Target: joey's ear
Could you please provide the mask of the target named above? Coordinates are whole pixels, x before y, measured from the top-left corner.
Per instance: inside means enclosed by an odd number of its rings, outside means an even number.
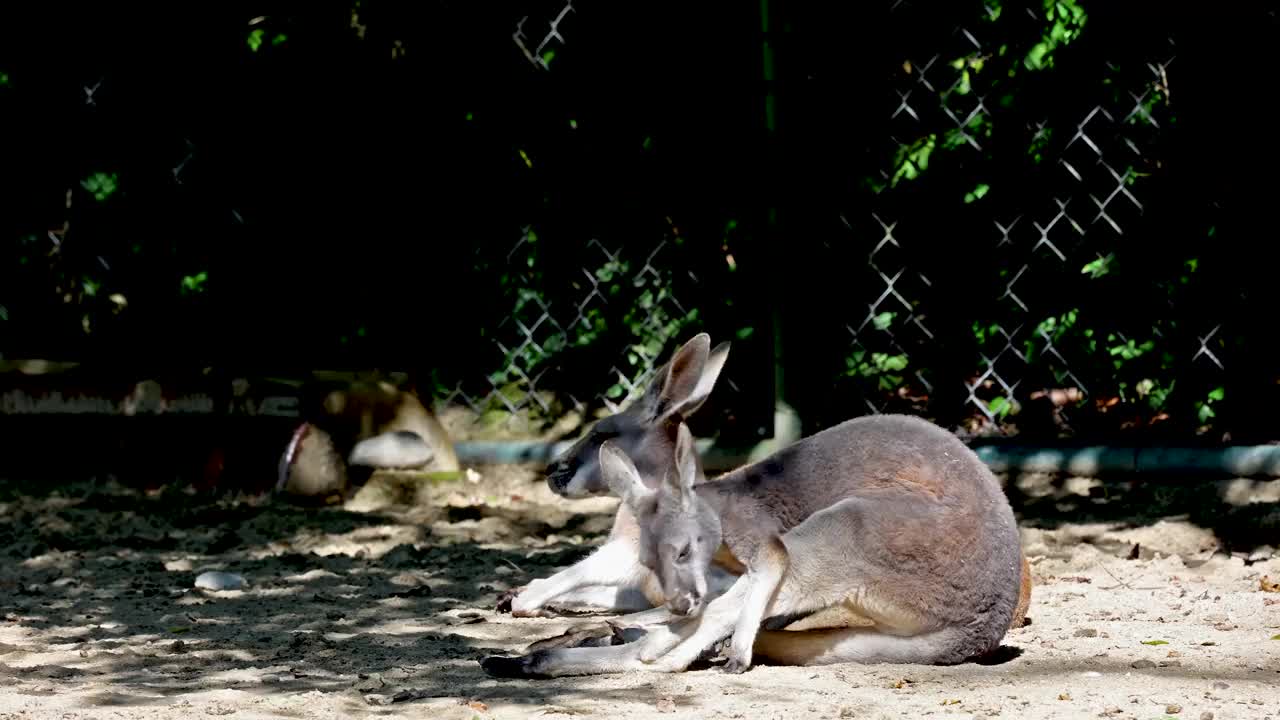
[[[687,424],[681,422],[678,427],[675,449],[675,457],[676,473],[673,479],[680,497],[682,507],[687,508],[691,507],[695,494],[694,487],[698,478],[698,468],[695,443]]]
[[[643,482],[637,469],[631,459],[611,441],[605,441],[599,448],[599,462],[602,475],[612,492],[634,509],[638,507],[641,501],[646,500],[652,492]]]

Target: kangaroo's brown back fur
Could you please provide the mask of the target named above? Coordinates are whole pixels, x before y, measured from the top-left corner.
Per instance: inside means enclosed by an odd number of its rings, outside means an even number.
[[[764,460],[707,482],[707,492],[720,485],[726,501],[725,543],[736,553],[734,532],[756,536],[765,527],[781,536],[814,514],[850,497],[885,502],[887,507],[903,508],[903,515],[865,518],[884,542],[878,548],[859,548],[865,560],[881,574],[875,583],[917,611],[962,623],[986,604],[988,597],[998,600],[989,612],[1007,612],[1001,633],[1013,624],[1024,577],[1018,532],[1008,502],[991,472],[955,435],[914,416],[878,415],[852,419],[802,440]],[[834,564],[847,548],[815,548],[828,554]],[[908,506],[920,509],[918,513],[906,513]]]

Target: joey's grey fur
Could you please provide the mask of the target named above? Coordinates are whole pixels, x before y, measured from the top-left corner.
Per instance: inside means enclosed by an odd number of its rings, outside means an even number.
[[[1030,579],[1012,510],[991,471],[953,434],[922,419],[898,414],[853,418],[801,440],[763,460],[710,480],[703,481],[687,426],[677,422],[671,460],[655,485],[620,448],[603,442],[599,461],[614,492],[624,499],[640,529],[639,558],[653,573],[676,621],[652,627],[642,640],[610,647],[549,649],[518,658],[488,658],[481,664],[493,675],[531,677],[651,670],[682,671],[714,643],[731,635],[728,672],[745,671],[755,655],[786,664],[822,664],[836,662],[954,664],[994,651],[1011,625],[1019,624],[1030,596]],[[746,569],[723,593],[707,592],[709,572],[728,557]],[[866,620],[870,627],[849,627],[829,614],[833,608]],[[772,630],[789,624],[826,615],[803,630]]]

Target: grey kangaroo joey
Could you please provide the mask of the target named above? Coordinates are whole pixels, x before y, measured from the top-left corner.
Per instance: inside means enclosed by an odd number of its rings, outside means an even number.
[[[699,333],[677,349],[667,363],[656,370],[643,395],[618,412],[599,420],[546,469],[546,482],[551,490],[566,499],[611,494],[611,489],[601,470],[600,448],[606,441],[632,459],[642,479],[655,487],[674,456],[674,424],[698,411],[710,394],[727,359],[730,345],[727,341],[712,348],[709,334]],[[640,527],[629,505],[620,504],[609,537],[595,552],[566,569],[505,593],[498,599],[497,610],[521,617],[553,615],[552,609],[634,614],[661,605],[664,599],[654,573],[639,560]],[[712,578],[716,587],[727,588],[734,575],[719,567]],[[653,615],[637,614],[632,618],[643,624],[668,617],[664,611]]]
[[[724,638],[731,638],[725,672],[747,671],[756,656],[784,665],[816,665],[847,662],[949,665],[975,659],[996,650],[1010,626],[1018,625],[1030,585],[1015,518],[1001,487],[987,466],[955,435],[923,419],[904,415],[876,415],[851,419],[807,437],[765,459],[704,481],[687,425],[678,423],[672,468],[656,488],[645,480],[641,469],[611,441],[598,450],[606,479],[631,510],[640,528],[640,561],[656,575],[673,622],[653,626],[636,642],[600,647],[556,647],[514,658],[489,657],[481,664],[492,676],[545,677],[637,671],[681,672]],[[718,596],[710,592],[709,571],[726,553],[746,570]]]

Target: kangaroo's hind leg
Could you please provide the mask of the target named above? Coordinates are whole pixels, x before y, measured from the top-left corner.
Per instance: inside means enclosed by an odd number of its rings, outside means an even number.
[[[734,673],[744,672],[750,665],[755,637],[763,621],[772,618],[795,618],[844,602],[858,582],[856,573],[849,570],[857,567],[863,523],[864,501],[852,499],[842,501],[811,516],[781,537],[756,538],[754,551],[746,563],[747,570],[728,591],[708,604],[700,617],[662,632],[652,632],[643,642],[642,660],[685,668],[710,646],[727,636],[732,635],[729,658],[724,670]]]
[[[797,631],[760,631],[754,644],[754,655],[760,659],[782,665],[811,666],[844,663],[877,664],[928,664],[941,665],[952,664],[961,661],[952,649],[963,641],[960,631],[948,628],[911,636],[892,635],[872,628],[840,628],[836,629]]]
[[[920,608],[910,607],[882,588],[898,584],[894,570],[883,562],[876,546],[891,542],[884,533],[910,532],[915,524],[932,522],[934,509],[921,501],[848,498],[816,513],[774,541],[762,542],[739,586],[708,606],[696,630],[660,660],[675,665],[687,664],[732,629],[729,671],[739,672],[749,667],[762,621],[783,618],[799,618],[836,606],[847,606],[854,614],[870,619],[878,633],[901,636],[924,635],[938,628]],[[926,651],[919,656],[923,662],[936,656]],[[645,641],[658,642],[658,636]]]

